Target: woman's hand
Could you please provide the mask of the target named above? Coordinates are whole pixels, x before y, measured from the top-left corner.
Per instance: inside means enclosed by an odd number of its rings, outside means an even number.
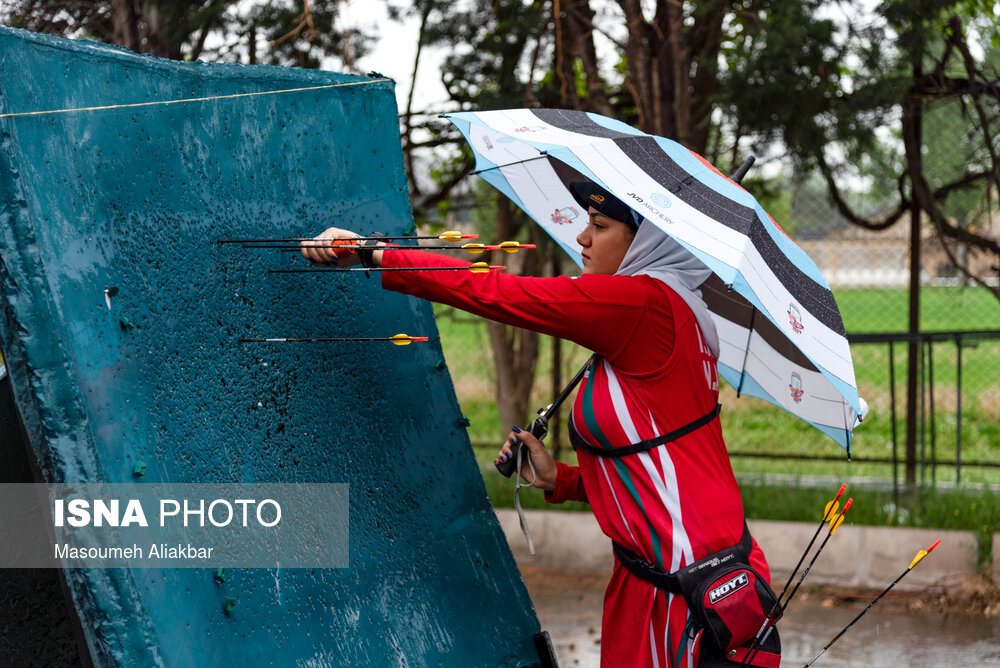
[[[531,481],[531,468],[528,462],[529,452],[535,475],[532,485],[547,491],[552,491],[555,485],[557,470],[555,461],[540,440],[527,431],[514,427],[507,439],[494,463],[498,464],[502,461],[506,461],[512,456],[511,445],[519,438],[528,449],[522,456],[521,477],[527,481]]]
[[[355,246],[360,244],[354,240],[361,236],[351,231],[332,227],[327,229],[313,240],[304,241],[300,243],[302,256],[311,263],[323,266],[349,267],[358,264],[360,260],[353,249],[338,249],[337,245],[346,245]]]

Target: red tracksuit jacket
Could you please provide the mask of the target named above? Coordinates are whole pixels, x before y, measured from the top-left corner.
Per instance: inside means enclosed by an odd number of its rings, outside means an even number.
[[[621,447],[675,430],[708,413],[719,399],[716,367],[688,305],[663,283],[648,276],[587,275],[579,277],[534,278],[489,272],[383,272],[382,287],[460,308],[486,318],[574,341],[598,354],[576,396],[571,418],[579,434],[594,447]],[[739,541],[744,527],[743,507],[717,419],[675,441],[644,453],[604,459],[578,450],[578,468],[559,463],[555,490],[545,496],[554,503],[572,499],[588,501],[605,535],[670,572]],[[690,619],[685,601],[630,574],[617,561],[605,597],[602,630],[602,667],[673,667],[697,665],[698,644],[685,633]],[[467,265],[459,260],[419,251],[383,252],[383,267]],[[770,574],[763,554],[755,542],[750,564],[767,579]]]

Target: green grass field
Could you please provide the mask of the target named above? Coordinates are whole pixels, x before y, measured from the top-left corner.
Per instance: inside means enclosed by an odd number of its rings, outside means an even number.
[[[770,404],[751,398],[737,398],[731,387],[722,389],[723,412],[721,416],[735,471],[746,481],[756,474],[787,474],[843,480],[860,479],[892,480],[892,465],[847,460],[843,450],[818,431]],[[445,354],[463,412],[470,417],[469,435],[495,503],[502,506],[511,503],[511,492],[500,479],[490,483],[493,456],[510,425],[500,425],[493,395],[493,371],[488,338],[483,323],[473,316],[436,306]],[[967,462],[1000,462],[1000,341],[987,341],[962,349],[962,461]],[[888,347],[884,344],[853,345],[852,349],[860,393],[871,405],[870,417],[854,432],[853,453],[856,459],[892,458],[892,437]],[[935,419],[932,432],[929,418],[924,425],[924,480],[955,481],[955,466],[957,388],[955,343],[945,342],[933,344]],[[922,326],[925,331],[1000,329],[1000,303],[981,288],[934,288],[922,292]],[[901,331],[906,330],[907,298],[905,290],[842,290],[835,293],[850,333]],[[900,477],[905,439],[906,345],[895,345],[897,433]],[[774,504],[763,500],[781,496],[769,485],[744,484],[748,511],[754,516],[781,518]],[[544,341],[532,406],[548,403],[550,344]],[[965,466],[962,470],[962,482],[1000,484],[1000,469]],[[563,375],[566,379],[586,360],[588,352],[565,343]],[[742,456],[746,453],[837,457],[837,461],[808,461]],[[969,528],[1000,525],[995,518],[983,519],[964,511],[957,511]],[[934,514],[909,508],[907,517],[923,522]],[[789,503],[787,498],[778,505],[791,509],[808,508],[809,503]],[[884,523],[891,514],[873,514],[872,523]],[[968,500],[948,501],[949,514]],[[562,459],[573,462],[573,452],[564,446]],[[937,465],[931,466],[932,434]],[[879,498],[871,501],[881,509],[888,505]],[[930,395],[924,397],[929,414]],[[981,494],[975,490],[959,494]]]

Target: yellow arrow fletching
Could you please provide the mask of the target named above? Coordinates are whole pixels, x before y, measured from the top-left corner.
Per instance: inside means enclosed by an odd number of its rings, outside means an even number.
[[[438,239],[451,242],[460,241],[463,237],[462,233],[458,231],[447,231],[438,235]]]
[[[920,550],[910,564],[909,569],[911,569],[933,550],[941,543],[941,539],[938,539],[935,543],[926,550]]]
[[[833,535],[844,521],[844,516],[853,503],[853,498],[849,498],[840,514],[830,521],[830,535]]]
[[[828,502],[825,509],[823,517],[824,521],[828,521],[833,518],[836,514],[839,508],[839,501],[833,500]]]
[[[520,243],[516,241],[504,241],[499,244],[500,249],[508,253],[513,253],[517,252],[520,247]]]
[[[398,334],[390,337],[390,341],[395,345],[402,346],[409,345],[413,339],[409,335],[403,334]]]
[[[474,273],[485,273],[490,271],[490,266],[485,262],[477,262],[469,265],[469,270]]]
[[[469,244],[464,244],[461,248],[472,254],[479,254],[485,251],[485,245],[481,243],[467,243]]]

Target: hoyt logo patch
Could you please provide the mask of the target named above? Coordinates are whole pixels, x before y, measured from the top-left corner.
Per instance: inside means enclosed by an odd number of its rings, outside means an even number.
[[[709,603],[713,605],[745,587],[749,585],[749,579],[746,572],[742,572],[708,592]]]

